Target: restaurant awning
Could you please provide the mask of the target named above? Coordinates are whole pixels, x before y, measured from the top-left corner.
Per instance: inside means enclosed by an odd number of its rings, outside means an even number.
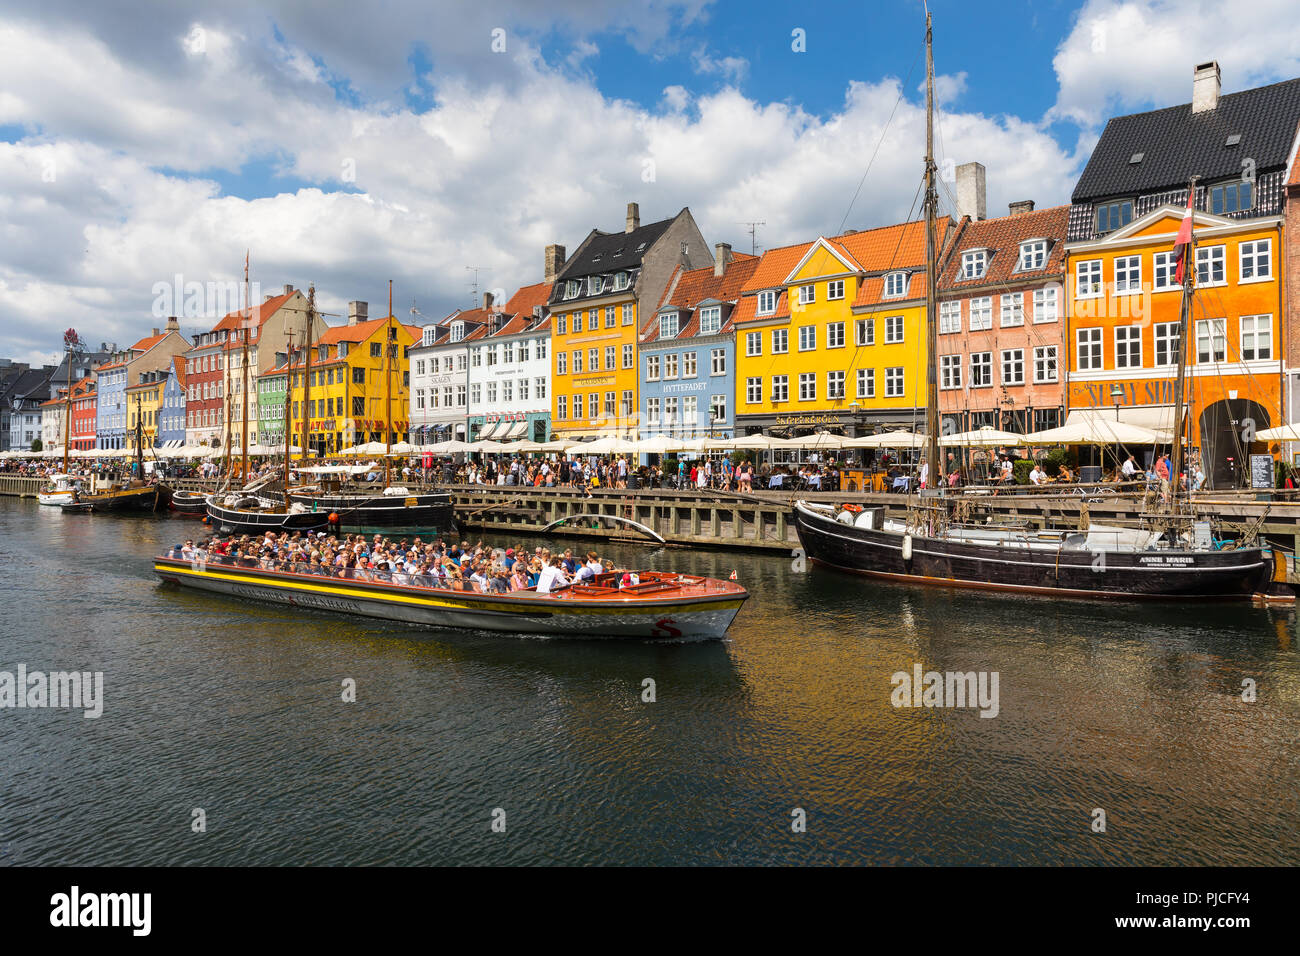
[[[528,428],[528,421],[517,421],[512,424],[504,437],[508,439],[515,439],[524,436]]]
[[[1088,426],[1095,422],[1103,429],[1118,422],[1124,425],[1131,425],[1156,433],[1160,442],[1172,442],[1174,423],[1174,410],[1172,404],[1162,406],[1121,406],[1117,408],[1102,408],[1076,409],[1069,412],[1063,427],[1075,425]]]

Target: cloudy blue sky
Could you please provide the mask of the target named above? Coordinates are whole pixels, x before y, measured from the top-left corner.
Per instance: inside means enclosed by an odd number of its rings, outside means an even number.
[[[707,239],[749,248],[746,220],[761,220],[760,249],[914,215],[923,144],[923,13],[919,2],[794,4],[788,2],[459,0],[295,3],[7,0],[0,14],[0,357],[49,359],[70,324],[90,340],[129,344],[152,327],[157,283],[227,281],[240,275],[246,248],[262,293],[315,281],[322,308],[340,314],[349,299],[369,299],[376,314],[392,277],[398,314],[415,305],[428,320],[471,304],[469,267],[477,267],[480,288],[505,291],[541,278],[543,245],[554,241],[575,248],[590,228],[621,229],[626,201],[639,201],[645,222],[691,207]],[[1300,38],[1286,0],[1255,0],[1247,18],[1228,2],[1142,0],[934,1],[935,49],[940,97],[939,161],[985,163],[991,215],[1018,199],[1063,203],[1107,116],[1189,101],[1193,63],[1216,57],[1227,92],[1300,75]],[[185,332],[209,328],[217,316],[182,315]]]

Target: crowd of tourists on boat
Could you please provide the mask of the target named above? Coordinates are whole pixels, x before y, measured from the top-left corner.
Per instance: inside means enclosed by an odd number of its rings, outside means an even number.
[[[480,541],[472,547],[466,542],[445,542],[441,538],[393,540],[378,534],[369,539],[360,534],[331,535],[268,532],[264,536],[232,535],[200,540],[188,539],[172,548],[167,556],[201,566],[209,563],[284,573],[488,593],[506,593],[531,589],[541,594],[594,579],[597,575],[620,570],[591,550],[578,557],[569,549],[554,552],[539,546],[529,552],[524,546],[489,549]],[[623,570],[615,580],[620,587],[639,583],[638,572]]]

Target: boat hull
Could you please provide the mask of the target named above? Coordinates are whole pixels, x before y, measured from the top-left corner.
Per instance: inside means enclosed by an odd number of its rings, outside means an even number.
[[[1015,591],[1082,598],[1232,600],[1249,599],[1266,586],[1272,567],[1259,548],[1224,551],[1150,550],[1146,551],[1032,550],[1026,547],[973,544],[919,535],[910,535],[910,557],[905,557],[905,536],[891,531],[857,528],[797,503],[793,515],[806,557],[819,564],[882,578],[933,585]]]
[[[170,503],[171,509],[179,513],[201,515],[206,512],[206,504],[207,494],[181,491],[173,493]]]
[[[338,516],[337,528],[342,532],[361,533],[379,532],[434,533],[455,531],[454,511],[450,496],[445,493],[434,493],[410,495],[339,495],[290,493],[290,500],[327,515],[334,514]]]
[[[138,488],[121,489],[99,494],[82,494],[78,499],[60,503],[65,511],[75,512],[110,513],[153,513],[166,507],[171,493],[168,487],[160,484]]]
[[[270,531],[275,533],[286,532],[290,533],[324,531],[330,527],[327,513],[301,512],[297,513],[271,512],[234,508],[215,502],[215,496],[207,496],[205,508],[210,524],[221,533],[260,534]]]
[[[736,586],[721,587],[716,594],[659,602],[631,599],[589,600],[531,593],[487,594],[275,572],[158,557],[154,570],[163,581],[186,587],[239,598],[425,626],[559,637],[656,639],[705,639],[722,637],[749,594]]]
[[[70,491],[61,491],[59,492],[44,492],[38,493],[37,498],[39,504],[46,506],[60,506],[69,503],[73,500],[73,493]]]

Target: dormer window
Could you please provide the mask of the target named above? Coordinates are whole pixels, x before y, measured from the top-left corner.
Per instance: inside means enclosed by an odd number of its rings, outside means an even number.
[[[451,324],[450,333],[449,337],[451,342],[459,342],[464,338],[465,330],[465,326],[463,321],[456,321]]]
[[[988,249],[977,249],[964,252],[962,256],[961,280],[981,279],[986,273],[988,261]]]
[[[1034,239],[1020,243],[1020,253],[1015,272],[1041,270],[1046,264],[1048,244],[1046,239]]]
[[[897,298],[905,295],[907,288],[907,273],[899,271],[889,273],[884,276],[884,290],[882,294],[884,298]]]
[[[1127,225],[1132,221],[1133,213],[1133,202],[1129,200],[1121,200],[1108,203],[1100,204],[1096,208],[1096,231],[1098,235],[1106,234]]]
[[[1214,215],[1248,210],[1252,207],[1252,193],[1251,182],[1246,180],[1236,180],[1226,183],[1210,187],[1210,210]]]
[[[774,313],[776,308],[776,292],[773,290],[766,290],[758,293],[756,315],[770,315]]]
[[[715,334],[720,330],[721,320],[721,307],[716,305],[702,308],[700,311],[700,334]]]
[[[676,311],[672,312],[662,313],[660,321],[660,337],[665,338],[671,338],[677,336],[679,329],[679,315]]]
[[[587,278],[588,288],[588,295],[598,295],[603,290],[604,279],[600,276],[591,276]]]
[[[422,337],[422,346],[429,346],[433,344],[436,338],[436,328],[432,327],[427,327],[423,330]]]
[[[582,284],[580,280],[572,279],[566,282],[564,297],[566,299],[575,298],[581,294]]]
[[[617,272],[614,277],[614,291],[622,291],[628,288],[630,281],[629,273],[625,272]]]

